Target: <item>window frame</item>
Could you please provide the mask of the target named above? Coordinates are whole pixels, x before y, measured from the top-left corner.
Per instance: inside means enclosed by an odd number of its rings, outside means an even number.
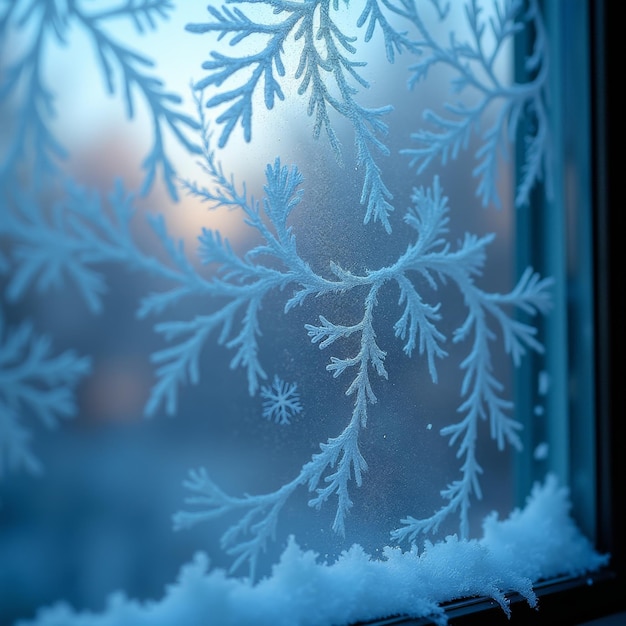
[[[621,417],[626,413],[619,362],[625,350],[623,314],[624,281],[619,269],[626,256],[618,218],[623,193],[617,184],[617,136],[611,125],[624,108],[616,60],[618,17],[618,4],[603,0],[586,0],[590,52],[589,86],[591,119],[590,130],[590,155],[592,223],[593,305],[595,344],[594,349],[595,419],[595,545],[598,552],[611,554],[609,566],[590,575],[549,580],[535,585],[539,610],[531,608],[520,594],[509,594],[511,613],[510,620],[495,601],[487,598],[477,598],[452,602],[445,607],[450,626],[465,626],[479,623],[483,626],[499,625],[576,626],[585,622],[626,612],[626,556],[625,547],[626,517],[620,502],[626,492],[626,443]],[[428,619],[395,617],[366,623],[370,626],[425,626],[435,623]],[[558,0],[572,7],[579,0]],[[546,7],[553,0],[545,0]]]

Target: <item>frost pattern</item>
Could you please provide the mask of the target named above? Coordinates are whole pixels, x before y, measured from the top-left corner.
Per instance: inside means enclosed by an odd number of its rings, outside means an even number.
[[[351,60],[347,55],[355,52],[354,39],[345,35],[332,20],[329,1],[315,0],[311,2],[265,2],[272,6],[274,15],[285,15],[283,21],[269,23],[253,22],[239,9],[207,7],[213,21],[202,24],[189,24],[186,29],[195,33],[216,32],[221,38],[232,32],[230,44],[234,46],[241,41],[259,34],[267,37],[266,45],[258,53],[240,57],[229,57],[217,52],[211,52],[212,59],[202,65],[210,74],[196,85],[199,90],[215,84],[218,88],[227,78],[252,70],[249,80],[237,88],[219,93],[206,103],[209,108],[227,103],[229,107],[216,120],[224,126],[219,142],[220,148],[226,144],[237,122],[241,123],[246,141],[251,141],[253,96],[262,78],[265,107],[271,110],[274,106],[275,96],[283,101],[285,97],[278,79],[286,75],[282,55],[290,34],[300,47],[300,59],[294,78],[300,81],[298,90],[299,96],[309,92],[308,114],[315,116],[314,135],[318,138],[323,128],[336,155],[340,159],[340,142],[331,124],[328,109],[333,109],[350,120],[354,128],[359,165],[365,168],[365,181],[361,201],[367,204],[365,223],[372,219],[379,220],[390,230],[388,215],[392,208],[389,202],[392,194],[383,183],[380,170],[374,159],[375,154],[389,155],[389,151],[379,137],[387,133],[387,126],[382,117],[391,111],[391,106],[374,109],[360,106],[354,98],[356,91],[351,82],[367,88],[367,83],[358,70],[364,63]],[[327,76],[339,92],[335,97],[326,81]]]
[[[345,551],[333,562],[325,562],[319,554],[301,549],[291,536],[271,575],[256,582],[249,579],[228,577],[223,570],[211,568],[207,554],[199,553],[182,570],[175,584],[169,585],[162,599],[143,602],[129,599],[122,594],[111,596],[104,613],[78,612],[61,603],[41,611],[35,620],[20,621],[17,626],[128,626],[131,619],[133,624],[170,623],[173,614],[187,623],[217,623],[231,626],[291,626],[295,624],[314,624],[318,626],[344,626],[381,619],[385,623],[401,623],[404,619],[389,616],[425,617],[441,626],[448,623],[442,604],[463,597],[491,597],[507,616],[511,617],[510,594],[516,591],[533,608],[539,602],[532,588],[534,582],[559,575],[574,576],[592,572],[607,564],[609,556],[598,554],[570,518],[567,490],[559,486],[554,476],[549,476],[544,485],[535,484],[523,510],[515,510],[507,519],[499,520],[492,516],[485,519],[481,539],[463,540],[450,536],[434,545],[429,543],[420,554],[415,546],[405,553],[397,547],[384,547],[381,558],[370,556],[357,543]],[[294,581],[305,581],[306,593],[294,593]]]
[[[396,3],[379,0],[368,0],[355,22],[357,30],[365,27],[364,43],[368,43],[378,30],[382,34],[387,61],[393,63],[397,54],[408,53],[420,59],[411,67],[410,88],[415,87],[435,65],[447,66],[457,74],[450,85],[456,98],[467,92],[478,95],[478,102],[466,105],[461,99],[443,105],[444,114],[426,110],[425,119],[435,130],[421,129],[411,135],[421,147],[404,150],[420,174],[437,157],[444,163],[468,147],[472,134],[479,133],[481,144],[476,153],[478,164],[472,174],[480,179],[476,192],[484,204],[501,204],[497,188],[499,155],[507,156],[507,143],[514,143],[519,126],[524,128],[524,157],[516,201],[517,206],[527,204],[530,190],[549,167],[549,139],[546,97],[548,63],[543,22],[535,0],[526,9],[522,0],[495,1],[496,16],[486,24],[476,0],[465,3],[464,7],[472,41],[458,42],[451,30],[448,44],[440,44],[430,33],[421,16],[418,2],[404,1]],[[259,42],[254,53],[234,57],[213,51],[203,67],[209,74],[195,86],[200,90],[247,78],[237,86],[217,93],[206,102],[207,107],[226,107],[216,120],[224,126],[218,143],[222,148],[239,122],[247,142],[252,138],[253,95],[262,89],[266,108],[273,109],[276,99],[286,99],[281,84],[287,73],[283,60],[286,48],[297,47],[299,63],[292,77],[298,82],[298,96],[308,95],[308,114],[314,117],[313,133],[317,139],[323,128],[338,159],[341,154],[340,143],[331,123],[331,110],[348,120],[354,129],[358,165],[365,172],[361,200],[366,207],[364,222],[378,221],[389,231],[392,194],[383,181],[376,157],[390,154],[383,140],[389,129],[384,119],[394,108],[389,105],[374,109],[361,106],[355,98],[359,91],[370,87],[362,72],[367,62],[355,60],[358,37],[344,32],[337,22],[349,5],[329,0],[315,0],[299,3],[283,0],[237,0],[219,9],[208,6],[211,22],[189,24],[186,29],[194,33],[216,33],[219,39],[230,36],[229,45],[236,48],[241,42]],[[534,48],[524,65],[532,79],[524,83],[503,84],[494,70],[503,50],[530,24],[535,29]],[[246,16],[245,7],[271,6],[272,12],[264,22]],[[442,21],[449,13],[449,6],[431,2]],[[489,111],[496,110],[496,121],[484,131],[480,131]],[[393,25],[401,20],[408,30],[399,30]]]
[[[292,292],[284,307],[285,314],[311,296],[363,294],[361,320],[348,326],[320,315],[317,323],[305,325],[311,342],[324,349],[353,336],[359,339],[357,352],[346,358],[331,356],[326,369],[336,378],[346,374],[349,381],[345,394],[353,398],[353,411],[346,428],[336,437],[328,439],[294,479],[270,494],[235,497],[225,494],[203,470],[193,471],[185,485],[196,494],[187,501],[205,510],[179,513],[174,517],[177,529],[237,511],[241,518],[222,535],[222,547],[235,558],[233,570],[248,560],[253,577],[258,555],[274,535],[279,514],[291,493],[304,484],[312,495],[309,505],[318,508],[332,498],[337,498],[333,531],[343,535],[346,516],[352,504],[348,489],[352,479],[360,487],[367,464],[359,449],[359,436],[368,419],[368,405],[376,403],[373,380],[388,377],[385,365],[386,351],[378,344],[374,327],[379,295],[384,285],[394,283],[397,289],[400,314],[392,327],[408,358],[416,351],[427,360],[432,383],[437,383],[437,360],[448,356],[443,344],[448,339],[439,325],[443,318],[442,306],[416,287],[421,278],[435,294],[448,283],[454,284],[463,296],[468,316],[454,332],[451,341],[468,345],[467,354],[459,366],[464,372],[459,410],[462,420],[441,430],[457,448],[457,456],[462,460],[461,477],[441,493],[447,503],[428,520],[403,519],[406,526],[394,533],[398,540],[437,528],[444,518],[459,511],[462,538],[469,536],[468,513],[472,496],[480,496],[479,476],[482,470],[476,457],[477,426],[480,420],[489,420],[491,436],[502,449],[506,444],[521,448],[518,432],[521,426],[509,413],[513,404],[502,395],[502,384],[492,370],[491,345],[496,328],[503,336],[505,349],[517,366],[528,349],[542,352],[535,327],[510,317],[506,312],[511,306],[531,315],[547,312],[550,305],[549,288],[552,283],[527,268],[510,294],[486,293],[476,284],[486,260],[486,250],[494,235],[479,237],[469,234],[455,246],[448,242],[448,204],[436,177],[431,188],[414,190],[413,205],[405,217],[406,224],[415,230],[415,239],[393,265],[357,275],[330,261],[328,277],[316,274],[297,252],[295,236],[286,221],[301,200],[303,178],[297,168],[282,166],[279,160],[266,168],[265,197],[261,203],[238,193],[232,180],[225,177],[212,152],[206,151],[206,169],[219,190],[214,192],[188,182],[189,191],[213,203],[240,206],[248,222],[265,240],[240,258],[216,231],[203,231],[200,253],[204,262],[218,264],[220,277],[211,281],[211,291],[225,301],[220,309],[199,321],[174,327],[191,335],[186,342],[170,350],[172,368],[187,343],[198,345],[215,326],[217,320],[230,332],[236,310],[244,308],[240,332],[225,345],[238,349],[233,364],[247,369],[250,393],[255,393],[262,370],[256,341],[260,331],[257,314],[263,299],[271,290]],[[276,260],[284,269],[276,269]]]
[[[26,470],[31,473],[39,473],[42,467],[30,447],[30,432],[24,425],[25,417],[34,417],[49,429],[56,427],[59,420],[73,417],[77,409],[73,390],[77,384],[90,371],[90,360],[68,351],[56,356],[52,354],[50,338],[36,335],[31,324],[24,322],[15,329],[7,328],[0,308],[0,479],[8,471]]]
[[[292,417],[300,413],[303,408],[299,396],[296,383],[287,383],[275,375],[271,386],[263,386],[259,392],[263,400],[263,407],[262,416],[266,419],[282,425],[289,425]]]
[[[148,215],[148,223],[165,253],[165,262],[153,254],[144,252],[133,237],[131,224],[137,217],[133,203],[135,196],[127,191],[121,182],[104,198],[98,193],[66,181],[63,198],[53,206],[51,213],[35,198],[25,193],[16,193],[0,223],[0,239],[7,238],[11,243],[8,263],[12,269],[5,296],[9,302],[17,302],[30,290],[45,293],[69,284],[75,287],[93,313],[100,312],[107,285],[98,267],[107,264],[119,264],[130,270],[142,272],[166,280],[171,286],[166,292],[147,295],[138,306],[137,315],[140,320],[161,313],[189,295],[198,294],[210,297],[216,289],[197,272],[185,254],[184,247],[169,236],[162,215]],[[176,411],[178,386],[190,379],[194,383],[199,380],[198,359],[203,342],[201,331],[199,336],[172,349],[167,349],[153,355],[153,361],[158,365],[157,374],[158,380],[146,405],[146,413],[151,416],[164,403],[169,414]],[[178,335],[179,322],[164,322],[156,325],[156,331],[168,338]]]
[[[138,32],[154,28],[173,6],[168,0],[129,0],[115,9],[87,12],[76,2],[10,2],[0,13],[0,33],[4,42],[11,28],[30,28],[35,34],[25,52],[7,68],[0,83],[0,104],[17,98],[17,117],[0,170],[2,185],[30,158],[37,188],[45,173],[54,174],[65,151],[50,130],[54,97],[43,81],[42,60],[45,41],[64,44],[70,25],[77,25],[92,39],[109,92],[123,92],[129,118],[133,116],[135,91],[144,97],[154,124],[153,147],[143,163],[147,173],[140,193],[148,192],[159,168],[172,198],[177,198],[174,168],[165,154],[163,132],[169,130],[191,154],[203,153],[203,167],[213,189],[183,180],[183,189],[211,205],[238,208],[263,242],[239,256],[218,231],[204,229],[199,239],[201,261],[217,270],[207,278],[193,267],[182,246],[171,238],[161,216],[147,218],[166,256],[145,253],[133,238],[134,196],[119,183],[106,199],[65,179],[63,198],[46,212],[35,194],[15,186],[4,188],[0,237],[11,240],[9,249],[0,251],[0,273],[9,274],[6,301],[17,302],[31,289],[42,293],[72,282],[92,312],[99,312],[107,286],[97,266],[115,263],[167,279],[173,287],[143,298],[137,316],[160,315],[189,296],[203,296],[214,308],[190,319],[159,322],[154,328],[169,345],[152,355],[157,380],[146,405],[146,413],[176,412],[180,385],[199,382],[199,357],[210,335],[234,353],[229,367],[245,371],[249,395],[261,393],[264,417],[284,424],[302,409],[295,387],[275,377],[268,386],[259,347],[261,305],[270,293],[285,297],[284,314],[314,297],[321,313],[304,328],[313,344],[330,353],[342,345],[357,345],[349,356],[330,355],[327,371],[342,380],[353,407],[341,433],[328,439],[288,482],[269,494],[229,496],[202,469],[191,471],[186,484],[194,510],[175,515],[177,529],[225,515],[237,520],[222,534],[222,546],[233,558],[232,571],[247,563],[253,581],[259,554],[275,536],[278,518],[289,497],[301,486],[309,490],[311,508],[335,501],[334,531],[342,535],[351,505],[351,481],[360,486],[368,466],[358,444],[380,381],[388,378],[385,350],[376,337],[379,300],[395,289],[398,309],[392,328],[408,359],[416,353],[427,361],[431,382],[438,383],[437,362],[448,357],[446,341],[465,345],[458,421],[441,429],[460,460],[460,477],[442,491],[443,506],[426,520],[406,517],[392,535],[398,542],[437,529],[445,518],[458,513],[462,543],[469,535],[468,512],[472,498],[480,496],[480,465],[476,453],[478,423],[487,420],[496,446],[520,448],[519,425],[492,365],[492,341],[499,334],[515,366],[529,350],[542,352],[535,327],[512,316],[511,308],[529,317],[549,311],[551,281],[527,268],[510,294],[488,293],[478,285],[493,236],[466,235],[456,245],[448,240],[449,208],[436,175],[431,186],[416,188],[404,222],[414,232],[412,241],[394,263],[358,275],[330,260],[326,274],[317,274],[298,252],[289,217],[301,202],[304,178],[296,166],[285,167],[278,158],[266,168],[265,196],[258,201],[224,172],[209,143],[208,124],[201,114],[199,122],[175,110],[180,98],[165,91],[161,81],[143,72],[152,62],[110,38],[104,26],[116,17],[130,19]],[[495,123],[480,135],[477,193],[484,203],[497,202],[497,157],[527,119],[526,154],[516,204],[524,204],[534,184],[547,172],[549,147],[545,103],[547,64],[543,27],[536,2],[496,2],[496,18],[489,22],[490,38],[476,1],[464,4],[473,42],[440,45],[428,32],[413,1],[367,0],[355,23],[367,42],[380,33],[389,63],[401,52],[418,56],[409,85],[416,86],[436,64],[445,65],[459,74],[453,85],[458,95],[470,88],[480,92],[479,105],[445,104],[446,116],[429,112],[426,117],[436,131],[418,130],[413,136],[422,147],[405,151],[420,173],[435,159],[455,158],[478,130],[493,102],[501,103]],[[251,140],[253,96],[262,87],[266,108],[285,96],[280,83],[286,72],[282,56],[289,45],[298,47],[298,95],[308,95],[308,114],[314,118],[314,137],[325,132],[338,159],[342,150],[331,120],[332,111],[348,120],[354,132],[358,164],[365,174],[360,203],[366,205],[365,222],[379,221],[390,234],[391,193],[384,182],[377,159],[389,153],[384,141],[391,107],[367,108],[357,102],[358,91],[368,87],[355,38],[339,26],[338,14],[349,4],[329,1],[242,0],[209,10],[211,22],[187,26],[190,32],[230,36],[231,47],[258,37],[264,42],[254,54],[230,57],[214,51],[203,67],[209,74],[196,84],[197,90],[240,81],[239,86],[212,96],[207,107],[226,107],[215,121],[223,126],[219,146],[225,146],[238,122]],[[48,426],[74,413],[73,389],[90,365],[69,351],[52,357],[47,339],[36,337],[27,324],[9,333],[0,325],[3,347],[0,365],[1,463],[38,469],[18,414],[25,406]],[[527,63],[531,81],[504,87],[495,78],[494,67],[499,52],[523,29],[534,28],[535,48]],[[466,320],[448,337],[439,292],[452,286],[462,295]],[[348,295],[361,306],[361,319],[349,324],[324,312],[325,303]],[[266,22],[253,20],[235,5],[271,8],[274,17]],[[184,130],[203,129],[202,149],[185,137]],[[441,21],[447,19],[447,9],[434,0],[429,3]],[[400,22],[411,28],[405,32],[392,25]]]
[[[175,108],[181,101],[180,96],[164,91],[163,81],[145,72],[154,65],[150,59],[119,43],[107,33],[110,24],[121,18],[131,21],[138,33],[157,29],[158,19],[166,19],[173,6],[172,0],[129,0],[115,8],[87,11],[77,2],[56,2],[48,0],[15,0],[0,9],[0,59],[17,31],[29,30],[33,34],[27,39],[28,45],[19,57],[6,67],[0,77],[0,105],[5,102],[14,108],[15,119],[5,155],[0,155],[0,181],[8,179],[24,159],[32,159],[32,172],[36,185],[43,185],[43,174],[61,174],[57,162],[67,156],[67,152],[51,130],[50,123],[55,116],[54,91],[45,83],[43,65],[48,45],[68,45],[70,29],[78,28],[92,41],[108,93],[120,92],[123,96],[128,117],[133,118],[135,111],[135,93],[141,94],[151,116],[153,131],[152,146],[142,165],[146,172],[141,193],[149,192],[159,168],[172,199],[176,199],[175,170],[165,151],[164,132],[168,131],[191,153],[199,150],[185,135],[185,131],[198,128],[195,121]]]
[[[415,23],[422,37],[420,46],[423,56],[411,69],[410,87],[415,87],[435,66],[446,66],[457,75],[451,82],[451,90],[457,100],[443,104],[444,114],[426,110],[423,116],[434,130],[423,128],[411,135],[420,147],[403,150],[411,159],[411,164],[420,174],[437,158],[445,165],[448,158],[456,158],[460,151],[468,148],[472,134],[479,134],[480,145],[475,154],[478,163],[472,174],[480,180],[476,192],[484,205],[491,203],[501,206],[497,186],[499,178],[498,155],[510,158],[507,146],[516,142],[516,133],[523,131],[524,152],[515,203],[518,207],[528,204],[530,191],[539,180],[545,180],[547,191],[551,195],[551,164],[549,123],[547,105],[548,71],[549,66],[545,30],[537,1],[507,0],[503,3],[495,2],[496,16],[487,22],[481,15],[483,11],[476,0],[465,3],[465,13],[471,36],[470,41],[458,41],[453,31],[446,46],[437,42],[415,13]],[[524,83],[503,84],[494,70],[500,56],[516,35],[532,29],[534,33],[532,53],[525,59],[524,67],[531,79]],[[475,104],[465,104],[459,97],[467,92],[479,95]],[[494,104],[499,104],[495,109],[495,120],[486,129],[482,129]]]
[[[7,289],[7,298],[17,301],[28,288],[51,289],[64,274],[74,282],[92,310],[99,311],[105,286],[93,266],[113,262],[161,276],[176,285],[168,290],[146,296],[137,310],[140,317],[158,314],[194,294],[222,304],[209,313],[186,320],[158,322],[155,328],[171,345],[152,355],[158,377],[145,409],[151,416],[161,407],[174,414],[180,384],[199,382],[199,357],[209,336],[215,332],[218,341],[234,352],[230,367],[245,369],[250,395],[256,394],[265,375],[258,347],[260,306],[269,293],[292,293],[284,305],[285,314],[311,296],[340,297],[349,292],[364,293],[362,319],[349,326],[320,315],[316,323],[305,326],[311,341],[322,349],[351,336],[359,339],[358,352],[345,358],[331,356],[327,369],[336,378],[344,374],[350,376],[346,394],[354,398],[353,412],[343,432],[327,441],[292,481],[270,495],[235,498],[224,495],[203,473],[193,474],[188,486],[204,495],[210,518],[233,509],[246,511],[241,520],[224,537],[224,547],[236,557],[235,567],[248,560],[253,571],[258,553],[274,533],[277,517],[289,494],[305,483],[312,493],[311,506],[319,507],[332,498],[338,499],[333,529],[341,535],[352,502],[348,491],[351,479],[360,485],[368,465],[358,449],[359,432],[367,423],[368,405],[376,402],[372,377],[387,378],[384,349],[377,343],[374,322],[380,289],[388,283],[396,284],[400,314],[392,327],[408,358],[416,351],[427,360],[432,383],[437,383],[436,360],[447,357],[440,304],[417,289],[416,279],[425,279],[434,294],[450,281],[461,291],[468,311],[465,321],[454,333],[451,341],[468,345],[467,356],[460,365],[464,375],[459,411],[464,419],[441,430],[462,458],[462,476],[441,493],[447,503],[429,520],[404,519],[405,527],[394,532],[397,540],[435,529],[450,514],[459,512],[462,536],[468,536],[468,513],[472,496],[480,496],[479,476],[482,470],[475,454],[478,421],[487,419],[497,447],[520,446],[518,421],[509,416],[512,403],[501,395],[501,383],[492,371],[490,346],[495,324],[515,365],[528,349],[542,351],[533,326],[510,318],[505,312],[511,305],[531,315],[548,311],[550,282],[527,269],[510,294],[488,294],[475,285],[486,260],[486,249],[494,235],[479,237],[468,234],[455,248],[446,239],[449,206],[436,177],[431,189],[417,188],[404,222],[416,231],[415,240],[394,264],[358,276],[330,261],[328,276],[317,275],[299,255],[288,217],[301,201],[303,177],[296,167],[283,167],[279,160],[266,168],[265,198],[260,202],[238,190],[232,178],[225,176],[204,134],[204,168],[214,184],[215,192],[188,182],[184,188],[209,203],[239,208],[265,241],[240,258],[218,231],[202,230],[199,252],[202,263],[217,265],[217,275],[205,279],[189,262],[182,247],[169,237],[162,217],[150,217],[150,224],[167,254],[168,263],[140,251],[128,227],[134,216],[133,197],[120,184],[107,198],[112,211],[103,211],[101,196],[70,186],[63,201],[55,206],[52,220],[47,220],[39,205],[21,196],[0,230],[21,245],[13,247],[10,259],[16,267]],[[197,521],[199,516],[178,515],[178,527]]]

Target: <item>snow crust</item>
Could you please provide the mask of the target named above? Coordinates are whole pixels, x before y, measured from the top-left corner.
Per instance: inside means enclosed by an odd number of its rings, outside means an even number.
[[[524,508],[514,510],[506,520],[499,520],[495,513],[484,519],[482,539],[459,540],[454,534],[437,543],[426,542],[420,552],[416,546],[404,551],[398,547],[386,547],[380,559],[372,558],[356,543],[332,563],[323,562],[315,552],[301,550],[293,536],[269,576],[254,583],[248,579],[231,577],[221,569],[210,570],[208,556],[199,552],[192,562],[183,567],[177,582],[168,587],[160,601],[138,602],[118,593],[111,596],[103,613],[76,612],[65,603],[42,609],[34,620],[17,622],[17,626],[337,626],[400,614],[416,617],[429,616],[441,625],[447,623],[441,603],[474,595],[494,598],[508,615],[509,609],[505,594],[513,591],[522,594],[531,606],[538,606],[532,583],[559,575],[579,575],[596,570],[608,562],[609,556],[598,554],[570,517],[569,492],[550,474],[543,484],[535,484]]]

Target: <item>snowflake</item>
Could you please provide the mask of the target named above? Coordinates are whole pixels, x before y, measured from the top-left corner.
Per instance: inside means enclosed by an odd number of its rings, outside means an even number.
[[[260,392],[263,399],[263,409],[262,416],[268,420],[272,420],[278,424],[285,425],[290,424],[290,418],[302,411],[302,406],[297,389],[297,383],[286,383],[275,374],[272,386],[263,386]]]

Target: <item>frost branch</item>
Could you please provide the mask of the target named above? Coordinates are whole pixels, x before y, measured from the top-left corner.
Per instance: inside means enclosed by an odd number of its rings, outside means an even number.
[[[32,170],[36,188],[42,187],[43,175],[56,175],[59,171],[57,161],[66,157],[67,153],[50,128],[50,122],[55,117],[54,92],[46,84],[42,67],[46,48],[49,44],[68,45],[70,29],[77,25],[92,40],[108,93],[113,94],[118,91],[123,94],[128,117],[133,119],[135,112],[134,93],[141,94],[149,109],[153,124],[153,141],[151,150],[142,163],[146,173],[141,193],[146,194],[152,186],[159,168],[171,198],[177,199],[174,168],[165,151],[164,131],[169,131],[189,152],[198,153],[200,149],[185,135],[186,131],[198,129],[197,121],[175,109],[182,98],[164,90],[163,82],[144,71],[154,65],[152,61],[111,38],[106,29],[109,22],[119,18],[129,18],[139,33],[156,28],[158,19],[166,19],[173,6],[169,0],[130,0],[118,8],[100,12],[87,13],[77,2],[68,2],[60,9],[60,4],[46,0],[17,1],[9,4],[0,18],[0,41],[9,40],[9,35],[27,28],[33,32],[24,53],[4,70],[0,83],[0,103],[18,100],[11,136],[6,153],[0,160],[0,180],[8,179],[24,159],[33,158]],[[120,84],[116,85],[115,74],[119,75]]]
[[[471,0],[464,5],[465,17],[471,33],[471,41],[458,41],[452,32],[447,46],[436,41],[420,18],[415,7],[412,12],[412,20],[422,37],[419,46],[423,56],[411,69],[412,75],[408,85],[412,87],[423,81],[434,66],[446,66],[457,74],[452,83],[452,93],[456,97],[469,93],[477,96],[470,105],[460,100],[444,103],[443,114],[428,110],[424,112],[424,119],[432,129],[424,128],[410,135],[421,146],[401,151],[411,157],[410,165],[420,174],[438,158],[444,166],[449,159],[456,159],[461,151],[467,149],[474,134],[479,135],[480,145],[474,154],[478,162],[472,174],[479,179],[476,193],[484,205],[492,203],[499,207],[501,203],[498,191],[499,157],[508,158],[508,143],[515,143],[517,130],[524,128],[525,152],[515,202],[517,207],[527,205],[532,187],[543,178],[550,194],[550,145],[547,97],[549,63],[544,25],[536,0],[531,0],[527,9],[523,0],[508,0],[494,3],[495,15],[487,22],[476,0]],[[530,77],[529,82],[506,84],[497,76],[496,67],[505,50],[512,44],[514,37],[524,29],[532,29],[535,35],[533,52],[526,60],[525,66]],[[495,112],[493,121],[484,129],[491,111]]]
[[[14,329],[6,328],[0,309],[0,478],[8,471],[24,469],[32,473],[39,473],[42,467],[30,448],[30,433],[23,425],[24,418],[33,416],[49,429],[55,428],[60,420],[73,417],[76,412],[74,389],[81,379],[90,372],[90,360],[68,351],[55,356],[52,352],[50,339],[45,336],[39,336],[34,333],[32,325],[26,322]]]
[[[225,549],[236,558],[233,568],[248,561],[253,577],[258,555],[275,532],[277,516],[290,495],[302,484],[316,494],[308,504],[319,507],[332,497],[338,498],[333,530],[344,533],[345,519],[352,504],[348,485],[353,478],[359,486],[367,465],[358,448],[359,431],[367,426],[367,406],[376,402],[371,373],[386,379],[385,351],[378,345],[374,328],[375,311],[381,289],[387,282],[399,286],[401,314],[393,326],[396,336],[404,341],[404,353],[410,357],[415,349],[427,358],[431,380],[437,382],[436,360],[448,357],[443,345],[447,338],[439,326],[442,316],[440,304],[429,303],[429,294],[418,292],[416,278],[424,278],[433,292],[452,282],[463,295],[469,315],[453,335],[452,340],[469,344],[468,354],[459,366],[465,373],[462,386],[461,422],[442,429],[462,460],[462,478],[441,493],[449,502],[426,521],[405,520],[406,528],[396,532],[396,539],[437,528],[442,519],[459,510],[462,535],[468,534],[467,510],[472,496],[480,497],[479,476],[481,469],[475,457],[478,425],[481,420],[489,420],[491,436],[499,446],[519,446],[519,423],[508,415],[512,404],[502,395],[503,385],[492,371],[491,345],[496,333],[487,321],[495,321],[505,339],[505,348],[516,365],[527,349],[542,351],[533,328],[510,318],[505,310],[513,306],[531,315],[548,311],[550,282],[528,269],[510,294],[492,294],[482,291],[474,281],[482,272],[491,235],[480,238],[468,233],[455,249],[447,242],[448,207],[437,178],[430,189],[416,189],[405,222],[416,231],[416,238],[394,264],[358,276],[330,262],[331,279],[319,276],[298,256],[295,237],[284,221],[299,201],[302,178],[297,169],[281,166],[279,161],[267,168],[266,197],[263,202],[264,212],[273,228],[266,226],[260,215],[261,204],[237,193],[233,181],[225,179],[212,153],[208,152],[206,165],[216,185],[225,184],[224,190],[211,192],[189,184],[189,190],[216,204],[236,204],[244,210],[248,223],[262,234],[266,242],[239,258],[222,238],[207,232],[202,236],[202,257],[220,265],[216,290],[235,304],[242,288],[248,288],[249,298],[263,286],[263,294],[270,288],[284,289],[290,283],[294,293],[285,305],[285,313],[311,295],[363,293],[363,317],[354,324],[339,324],[319,314],[319,323],[304,326],[312,342],[324,350],[349,337],[359,337],[359,348],[354,354],[340,358],[331,355],[327,370],[336,378],[348,373],[351,379],[345,392],[354,401],[350,423],[338,437],[329,439],[291,482],[268,494],[238,498],[224,495],[204,474],[197,474],[188,487],[205,495],[205,499],[192,498],[188,503],[204,507],[204,511],[178,513],[175,519],[178,528],[238,510],[242,516],[221,538]],[[250,265],[250,259],[271,256],[283,263],[284,271],[264,265]],[[257,346],[254,336],[258,330],[256,317],[253,332],[240,342],[257,358]]]

